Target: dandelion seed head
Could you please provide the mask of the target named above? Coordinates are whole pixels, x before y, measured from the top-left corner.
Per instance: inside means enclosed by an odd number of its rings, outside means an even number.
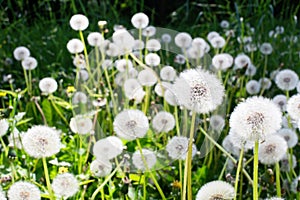
[[[116,67],[119,72],[125,72],[127,69],[128,71],[131,70],[133,68],[133,64],[131,60],[121,59],[117,60],[115,62]]]
[[[151,37],[155,35],[156,33],[156,28],[153,26],[150,26],[146,27],[144,30],[143,28],[142,35],[146,37]]]
[[[258,81],[254,80],[251,80],[247,82],[246,85],[246,90],[248,94],[253,95],[258,94],[260,90],[260,85]]]
[[[76,31],[81,31],[85,30],[88,26],[89,25],[89,21],[87,17],[81,14],[76,14],[72,16],[69,22],[72,29]]]
[[[149,19],[147,15],[141,12],[139,13],[134,14],[132,18],[131,17],[131,22],[134,27],[138,29],[141,29],[147,27],[149,23]]]
[[[235,58],[234,62],[238,70],[239,69],[240,69],[250,65],[251,63],[251,62],[250,58],[246,55],[245,54],[241,54],[239,55]]]
[[[211,128],[216,131],[221,132],[225,125],[225,119],[220,115],[211,115],[209,123],[210,124],[210,128]]]
[[[87,40],[90,46],[99,46],[103,43],[104,39],[104,38],[101,33],[97,32],[93,32],[89,33],[89,34],[87,38]]]
[[[230,54],[224,53],[220,54],[218,54],[213,57],[212,62],[213,65],[215,69],[219,70],[223,70],[224,71],[228,69],[228,68],[232,66],[233,62],[233,58]]]
[[[262,89],[267,90],[269,90],[271,88],[272,84],[271,80],[269,78],[263,77],[265,78],[260,78],[259,80],[259,84],[260,84]]]
[[[159,111],[153,118],[152,121],[152,125],[154,129],[157,133],[163,132],[167,132],[166,133],[172,130],[175,126],[175,119],[173,115],[171,113],[163,111]]]
[[[30,56],[30,52],[29,49],[23,46],[18,46],[20,47],[15,48],[13,52],[14,58],[19,61],[23,60],[28,57]]]
[[[149,128],[149,124],[148,119],[142,111],[138,110],[125,110],[121,112],[115,117],[113,124],[114,128],[114,130],[119,137],[128,140],[133,140],[137,138],[141,138],[145,136]]]
[[[74,175],[70,173],[64,173],[62,174],[58,174],[53,180],[52,184],[52,188],[55,194],[58,198],[62,198],[62,197],[66,199],[75,195],[79,190],[79,183]]]
[[[76,39],[72,39],[68,41],[67,46],[68,51],[72,54],[80,53],[84,50],[84,46],[80,39],[74,38]]]
[[[273,99],[272,99],[275,104],[278,105],[281,110],[282,111],[286,111],[286,109],[287,99],[285,95],[279,94],[275,96],[274,95]]]
[[[58,84],[57,84],[56,80],[50,77],[47,77],[40,80],[39,85],[40,90],[44,93],[46,94],[50,94],[54,93],[57,89],[58,88]]]
[[[187,137],[181,136],[174,136],[169,140],[167,145],[166,146],[166,151],[167,151],[170,158],[174,159],[178,159],[185,160],[187,155],[188,150],[189,140]],[[194,157],[196,155],[197,149],[195,145],[193,143],[192,150],[192,157]]]
[[[162,80],[167,81],[174,81],[174,80],[176,77],[176,70],[171,66],[164,66],[160,71],[160,76]]]
[[[142,84],[140,85],[147,86],[152,86],[156,84],[157,80],[157,76],[153,70],[149,69],[145,69],[141,71],[138,74],[138,81]]]
[[[220,23],[221,28],[224,28],[225,29],[229,28],[230,25],[228,21],[226,20],[222,20]]]
[[[200,51],[201,50],[202,50],[207,53],[208,51],[209,53],[210,47],[209,45],[203,38],[197,37],[192,40],[192,44],[191,44],[193,48],[195,48]]]
[[[23,135],[22,142],[25,152],[29,154],[31,156],[35,158],[40,158],[49,157],[59,152],[61,147],[60,137],[60,133],[56,129],[45,126],[39,125],[38,126],[34,126],[26,131]]]
[[[145,58],[145,63],[150,66],[154,67],[159,65],[161,60],[160,58],[161,57],[154,53],[150,53],[146,55]]]
[[[121,154],[123,150],[123,145],[122,140],[115,136],[110,136],[99,140],[94,144],[93,151],[94,154],[99,161],[105,160],[109,160],[114,158]]]
[[[141,85],[137,79],[132,78],[130,79],[125,80],[124,84],[124,88],[125,96],[130,100],[134,99],[137,103],[140,103],[142,100],[145,94],[145,93]]]
[[[290,91],[295,89],[298,83],[299,79],[298,75],[292,70],[288,69],[285,69],[278,72],[275,78],[275,82],[279,89],[286,91]]]
[[[297,95],[294,95],[290,98],[289,99],[287,103],[287,111],[291,118],[294,120],[298,121],[300,118],[300,94],[295,94]]]
[[[150,51],[159,51],[161,48],[161,42],[160,44],[159,40],[155,39],[151,39],[147,41],[146,45],[146,49],[148,49]]]
[[[112,165],[108,160],[104,161],[106,160],[99,160],[95,159],[97,160],[92,161],[90,165],[90,169],[93,175],[97,177],[104,177],[108,175],[109,175],[112,170]]]
[[[9,200],[40,200],[41,198],[41,193],[37,186],[29,182],[23,181],[18,181],[11,185],[8,191],[7,196]]]
[[[185,32],[180,32],[182,33],[178,33],[175,37],[174,40],[176,45],[179,47],[184,49],[189,47],[190,46],[192,42],[192,38],[190,34]]]
[[[146,167],[142,158],[141,153],[139,150],[135,151],[132,156],[132,160],[133,164],[136,168],[140,170],[145,171],[148,169],[146,168],[150,169],[153,168],[156,163],[157,159],[155,153],[153,151],[146,149],[142,149],[142,153],[145,159],[147,165]]]
[[[210,42],[213,48],[218,49],[219,49],[225,46],[226,42],[224,38],[221,36],[217,36],[213,38],[210,40]]]
[[[26,70],[32,70],[36,68],[38,63],[37,64],[37,60],[33,57],[27,56],[29,57],[24,58],[21,63],[23,68]]]
[[[296,146],[298,142],[298,137],[295,131],[289,128],[283,128],[279,130],[275,133],[278,135],[284,138],[286,141],[289,148],[292,148]]]
[[[284,172],[289,172],[291,170],[290,163],[290,154],[285,154],[281,160],[280,161],[280,170]],[[292,165],[292,169],[294,169],[297,165],[297,160],[295,155],[292,155],[291,163]]]
[[[245,72],[245,75],[250,76],[254,76],[256,74],[257,68],[252,64],[250,64],[247,68]]]
[[[272,53],[273,49],[272,45],[269,43],[264,43],[260,45],[260,52],[265,55],[270,55]]]
[[[91,133],[91,132],[93,128],[93,123],[91,119],[87,117],[85,117],[81,115],[77,115],[77,116],[71,118],[70,123],[70,125],[69,125],[72,132],[75,133],[82,135],[87,135],[85,134]]]
[[[278,135],[274,134],[266,138],[265,141],[259,145],[258,156],[261,163],[266,164],[274,164],[282,159],[286,152],[288,148],[287,143],[284,138]]]
[[[75,93],[72,99],[72,103],[75,104],[80,104],[78,103],[86,104],[88,100],[88,99],[85,93],[79,91]]]
[[[207,183],[200,188],[197,194],[196,199],[197,200],[232,200],[235,196],[235,194],[234,187],[228,183],[224,181],[218,180],[219,181],[214,181]]]
[[[164,33],[166,34],[162,34],[161,39],[163,43],[170,43],[172,40],[172,38],[170,34]]]
[[[210,42],[213,38],[220,36],[219,33],[216,32],[216,31],[213,31],[209,32],[207,36],[207,40]]]

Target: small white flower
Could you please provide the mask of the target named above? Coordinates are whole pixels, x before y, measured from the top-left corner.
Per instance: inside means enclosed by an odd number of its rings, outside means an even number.
[[[152,121],[152,125],[155,131],[159,133],[162,132],[166,132],[166,133],[172,130],[175,126],[175,119],[173,115],[168,112],[163,111],[159,111],[153,118]]]
[[[203,38],[197,37],[193,39],[192,43],[192,47],[193,47],[200,51],[201,50],[202,50],[207,53],[208,51],[209,53],[210,47],[209,45]]]
[[[248,65],[248,66],[245,72],[245,75],[250,76],[254,76],[256,74],[257,70],[256,66],[255,66],[252,64]]]
[[[73,133],[77,133],[81,135],[85,135],[86,134],[91,133],[91,132],[93,128],[93,123],[91,119],[90,118],[79,115],[76,116],[71,118],[70,123],[70,128]]]
[[[156,156],[153,151],[146,149],[142,149],[142,154],[146,162],[146,167],[139,150],[133,153],[132,160],[133,163],[136,168],[143,171],[149,170],[156,164],[156,160],[157,162]]]
[[[61,174],[58,174],[53,180],[52,184],[52,188],[55,194],[58,198],[62,198],[66,199],[75,195],[79,190],[79,183],[74,175],[70,173],[65,173]]]
[[[104,177],[108,175],[109,175],[112,170],[112,165],[107,159],[106,161],[102,160],[96,160],[92,161],[90,165],[90,169],[93,175],[97,177]]]
[[[79,79],[83,81],[87,81],[89,77],[89,75],[87,71],[88,70],[80,70],[79,73]]]
[[[21,47],[17,47],[13,52],[14,57],[15,59],[20,61],[24,59],[25,59],[25,58],[30,56],[30,52],[29,49],[23,46],[19,46]]]
[[[218,180],[219,181],[214,181],[207,183],[200,188],[197,194],[196,199],[197,200],[210,200],[217,199],[232,200],[235,196],[236,195],[235,192],[234,187],[228,183],[224,181]]]
[[[84,50],[84,46],[82,42],[81,41],[81,40],[74,38],[76,39],[72,39],[68,41],[67,46],[68,51],[72,54],[80,53]]]
[[[120,55],[131,52],[133,48],[135,39],[134,38],[127,30],[123,29],[121,30],[119,30],[113,33],[112,38],[114,43],[117,45]]]
[[[24,58],[21,63],[23,68],[26,70],[32,70],[36,68],[38,63],[37,64],[37,60],[34,58],[29,56],[29,57]]]
[[[259,145],[258,156],[261,163],[266,164],[275,164],[275,163],[280,161],[284,156],[285,155],[288,148],[287,143],[283,137],[274,134],[268,137],[266,137],[265,141]]]
[[[230,25],[228,21],[226,20],[222,20],[220,23],[221,28],[224,28],[225,29],[229,28]]]
[[[76,31],[80,30],[81,31],[85,30],[88,26],[89,25],[89,21],[87,17],[81,14],[76,14],[72,16],[69,23],[70,23],[71,28]]]
[[[53,93],[57,90],[58,86],[58,85],[55,79],[54,79],[50,77],[47,77],[40,80],[39,85],[40,90],[44,93],[48,94],[52,94]]]
[[[141,12],[139,13],[137,13],[131,18],[131,22],[134,27],[138,29],[141,29],[147,27],[149,23],[149,19],[147,15]]]
[[[149,128],[149,124],[148,119],[142,111],[138,110],[124,110],[116,116],[113,123],[114,129],[114,130],[118,136],[124,139],[129,140],[133,140],[137,138],[141,138],[145,136]]]
[[[18,181],[11,185],[8,191],[7,196],[9,200],[25,200],[23,199],[30,200],[40,200],[41,198],[41,193],[37,186],[29,182],[23,181]]]
[[[118,137],[114,136],[110,136],[99,140],[95,143],[93,148],[93,152],[97,159],[97,160],[102,161],[109,160],[114,158],[121,154],[123,150],[123,144],[122,142]]]

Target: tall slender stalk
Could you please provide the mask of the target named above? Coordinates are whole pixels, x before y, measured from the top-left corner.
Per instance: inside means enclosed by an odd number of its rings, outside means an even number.
[[[242,146],[240,153],[239,161],[238,166],[236,173],[235,185],[234,189],[235,187],[235,194],[237,194],[238,186],[240,172],[242,167],[243,159],[244,150],[244,146]],[[234,200],[238,199],[237,198],[237,195],[235,195]],[[242,195],[241,193],[240,195]]]
[[[45,157],[42,158],[42,159],[44,171],[45,178],[48,192],[49,192],[50,200],[55,200],[55,199],[51,185],[50,181],[48,168],[47,166],[47,162]]]
[[[258,153],[259,141],[257,140],[255,141],[254,152],[254,160],[253,164],[254,162],[253,169],[254,169],[253,174],[253,200],[258,200]]]
[[[281,192],[280,177],[280,169],[279,162],[276,162],[275,166],[276,168],[276,186],[277,196],[280,197],[281,197]]]

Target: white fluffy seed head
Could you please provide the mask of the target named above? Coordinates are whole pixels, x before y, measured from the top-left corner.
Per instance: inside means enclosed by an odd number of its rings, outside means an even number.
[[[171,113],[163,111],[159,111],[153,118],[152,121],[152,125],[154,129],[157,133],[163,132],[167,132],[166,133],[172,130],[175,126],[175,119],[173,115]]]
[[[139,150],[135,151],[132,156],[132,161],[135,167],[139,170],[146,171],[151,169],[156,163],[157,159],[155,153],[153,151],[146,149],[142,149],[142,153],[146,162],[146,166],[142,158],[141,153]]]
[[[38,126],[34,126],[28,130],[23,135],[22,142],[25,152],[29,154],[31,156],[35,158],[40,158],[49,157],[59,152],[61,147],[60,136],[60,132],[53,128],[52,128],[45,126],[40,125]]]
[[[88,100],[88,98],[86,94],[80,91],[79,91],[75,92],[75,93],[72,99],[72,103],[75,104],[80,104],[78,103],[86,104]]]
[[[156,71],[154,71],[150,69],[145,69],[141,71],[140,71],[138,75],[138,81],[142,84],[140,85],[147,86],[152,86],[156,84],[157,80],[157,76],[155,72]]]
[[[220,81],[215,75],[210,73],[207,71],[197,68],[199,69],[191,69],[181,72],[179,76],[175,81],[173,89],[179,103],[181,105],[188,109],[198,113],[207,113],[213,110],[222,103],[224,94],[224,87]]]
[[[273,49],[272,45],[269,43],[265,43],[261,44],[260,48],[260,52],[265,55],[270,55],[272,53]]]
[[[162,35],[161,38],[162,42],[165,43],[170,43],[172,40],[172,38],[170,34],[166,33]]]
[[[122,140],[115,136],[110,136],[103,139],[98,140],[94,145],[93,149],[93,153],[99,161],[104,161],[112,159],[116,157],[122,153],[123,149],[123,145]]]
[[[169,157],[176,160],[178,159],[185,160],[187,155],[188,150],[189,140],[187,137],[181,136],[175,136],[171,139],[169,140],[167,145],[166,146],[166,150],[168,153]],[[192,149],[192,157],[194,157],[196,155],[197,149],[195,144],[193,144]]]
[[[259,145],[258,156],[261,163],[266,164],[275,164],[275,163],[280,161],[284,156],[285,155],[288,148],[287,143],[284,138],[278,135],[274,134],[266,138],[265,141]]]
[[[76,14],[72,16],[69,23],[70,23],[71,28],[76,31],[80,30],[81,31],[85,30],[88,26],[89,25],[89,21],[87,17],[81,14]]]
[[[91,132],[93,128],[93,124],[92,120],[88,117],[82,116],[83,115],[78,115],[76,116],[71,118],[70,123],[69,125],[72,132],[75,133],[82,135],[87,135],[85,134],[91,133]]]
[[[74,38],[76,39],[72,39],[68,41],[67,46],[68,51],[72,54],[80,53],[84,50],[84,46],[80,39]]]
[[[9,128],[9,123],[7,119],[1,119],[0,122],[0,137],[4,136],[7,132]]]
[[[235,196],[235,194],[234,187],[228,183],[224,181],[218,180],[219,181],[214,181],[207,183],[200,188],[197,194],[196,199],[197,200],[212,200],[217,199],[232,200]]]
[[[174,81],[174,80],[176,77],[176,70],[171,66],[164,66],[160,71],[160,76],[162,80],[167,81]]]
[[[181,48],[185,49],[189,47],[190,47],[190,46],[192,42],[192,38],[190,34],[185,32],[180,32],[182,33],[178,33],[175,37],[174,40],[176,45]]]
[[[30,53],[29,49],[23,46],[19,46],[21,47],[16,47],[18,48],[14,49],[13,53],[14,57],[16,60],[20,61],[30,56]]]
[[[225,124],[225,120],[223,116],[219,115],[211,115],[209,123],[210,124],[210,128],[218,132],[222,131],[223,127],[224,129]]]
[[[131,21],[132,24],[135,28],[140,29],[147,27],[149,23],[149,19],[147,15],[141,12],[139,13],[137,13],[132,16]]]
[[[271,88],[272,84],[271,80],[269,78],[265,77],[264,78],[260,78],[259,81],[258,81],[261,86],[261,89],[268,90]]]
[[[298,75],[292,70],[288,69],[286,69],[278,72],[275,78],[275,82],[279,89],[286,91],[290,91],[295,89],[298,83],[299,79]]]
[[[66,199],[75,195],[79,190],[79,183],[75,176],[73,174],[69,173],[64,173],[62,174],[58,174],[53,180],[52,184],[52,188],[55,194],[58,198],[62,198]]]
[[[38,63],[37,64],[37,60],[33,57],[29,57],[31,56],[24,58],[21,63],[23,68],[23,69],[28,70],[32,70],[36,68]]]
[[[220,36],[218,32],[214,31],[210,31],[212,32],[209,32],[207,36],[207,40],[210,42],[213,38]]]
[[[219,70],[223,70],[224,71],[228,69],[228,68],[232,66],[233,62],[233,58],[230,54],[224,53],[220,54],[218,54],[213,57],[212,62],[213,65],[215,69]]]
[[[274,133],[281,128],[282,114],[278,106],[270,100],[266,98],[254,96],[255,97],[250,97],[246,99],[246,101],[239,103],[231,114],[230,119],[230,126],[234,132],[247,140],[251,140],[253,141],[258,140],[262,140],[268,135]]]
[[[247,55],[243,54],[241,54],[237,56],[234,61],[236,68],[239,69],[243,68],[250,65],[251,64],[251,60],[250,59]]]
[[[146,55],[145,58],[145,63],[150,66],[154,67],[159,65],[161,60],[159,55],[158,55],[154,53],[150,53]]]
[[[295,131],[289,128],[283,128],[279,130],[275,133],[278,135],[284,138],[286,141],[289,148],[292,148],[296,146],[298,142],[298,137]]]
[[[123,72],[131,70],[133,67],[133,65],[131,61],[132,60],[120,59],[118,60],[116,60],[115,63],[116,67],[119,72]]]
[[[43,78],[39,83],[39,87],[42,92],[43,93],[47,94],[51,94],[55,92],[57,90],[58,86],[58,85],[55,79],[54,79],[50,77],[45,77],[47,78]]]
[[[114,130],[119,137],[128,140],[133,140],[137,138],[141,138],[145,136],[149,128],[149,124],[148,119],[142,111],[138,110],[125,110],[121,112],[115,117],[113,124],[114,128]]]
[[[150,26],[146,27],[144,30],[143,28],[142,35],[146,37],[151,37],[155,35],[156,33],[156,28],[153,26]]]
[[[130,100],[134,100],[137,102],[135,103],[140,103],[144,97],[145,93],[141,85],[137,79],[132,78],[130,79],[125,80],[124,85],[124,92],[126,97]]]
[[[247,82],[246,86],[246,90],[248,94],[253,95],[258,94],[260,90],[261,86],[258,81],[254,80],[251,80]]]
[[[104,161],[106,160],[99,160],[95,159],[97,160],[92,161],[90,165],[90,169],[93,175],[97,177],[104,177],[108,175],[109,175],[112,170],[112,165],[108,160]]]
[[[7,196],[9,200],[40,200],[41,198],[41,193],[37,186],[29,182],[23,181],[18,181],[11,185],[8,191]]]
[[[89,45],[94,46],[102,46],[100,45],[104,42],[104,38],[103,38],[102,34],[101,34],[98,32],[93,32],[89,33],[89,34],[87,38],[87,42],[88,40]]]
[[[275,96],[274,95],[273,99],[272,99],[275,104],[278,105],[281,110],[282,111],[286,111],[287,98],[286,95],[279,94]]]
[[[290,168],[294,169],[297,165],[297,160],[295,155],[292,155],[290,158],[290,154],[285,154],[283,158],[280,161],[280,170],[286,172],[288,172],[292,169]],[[290,162],[291,160],[292,167],[290,166]]]
[[[219,49],[225,46],[226,42],[224,38],[221,36],[218,36],[214,37],[214,38],[210,40],[210,42],[213,48],[218,49]]]
[[[288,100],[287,105],[287,111],[291,118],[296,121],[300,120],[300,94],[295,94],[297,95],[294,95]]]
[[[156,39],[151,39],[147,41],[146,45],[146,49],[148,49],[150,51],[159,51],[161,49],[161,45],[159,41]]]

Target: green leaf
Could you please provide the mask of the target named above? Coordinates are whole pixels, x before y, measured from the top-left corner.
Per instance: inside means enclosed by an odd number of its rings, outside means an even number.
[[[44,99],[42,103],[42,109],[43,111],[48,125],[52,126],[53,122],[52,123],[53,116],[51,104],[48,99]]]

